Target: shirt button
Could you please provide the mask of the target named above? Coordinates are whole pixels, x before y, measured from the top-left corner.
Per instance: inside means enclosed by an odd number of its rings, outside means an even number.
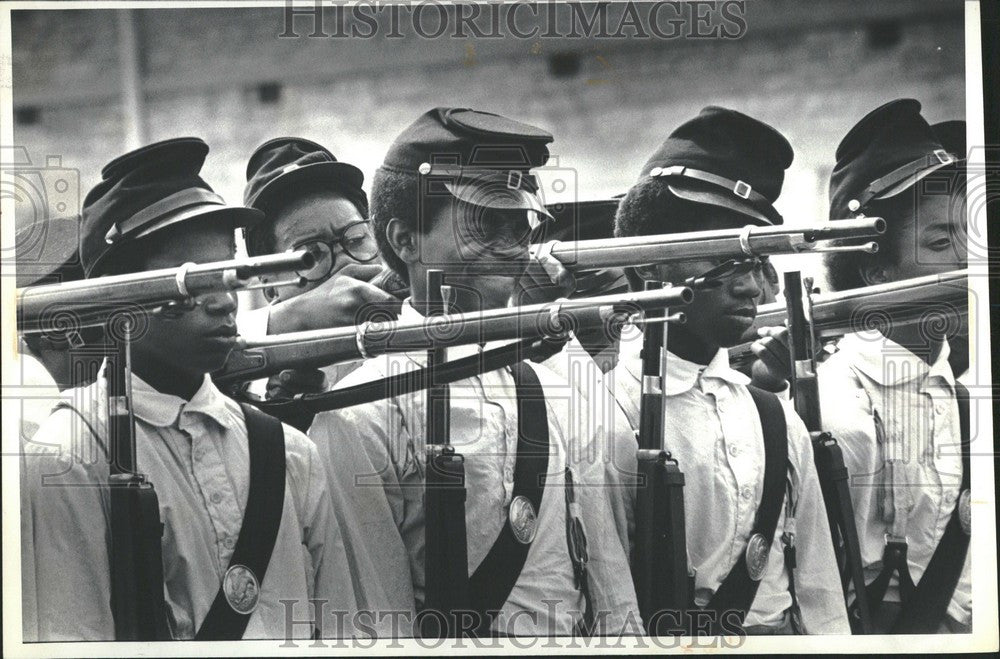
[[[216,492],[211,495],[210,499],[214,504],[218,504],[222,501],[222,497],[221,493],[217,492]]]
[[[739,450],[737,446],[732,444],[729,448],[729,454],[734,457],[738,454]]]
[[[752,498],[753,494],[753,489],[748,486],[744,486],[741,490],[741,495],[743,498],[748,500]]]
[[[235,542],[232,536],[227,536],[223,543],[226,548],[231,550],[235,547]]]
[[[938,415],[942,415],[945,413],[946,409],[944,405],[943,404],[939,404],[935,406],[935,411]]]

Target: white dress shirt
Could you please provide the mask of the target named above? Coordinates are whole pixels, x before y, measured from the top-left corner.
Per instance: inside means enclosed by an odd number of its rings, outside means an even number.
[[[960,491],[962,476],[958,407],[954,391],[955,379],[948,361],[949,348],[946,342],[931,365],[909,350],[873,331],[844,336],[837,352],[819,367],[818,376],[824,426],[839,440],[851,478],[850,489],[857,522],[866,582],[874,580],[880,572],[886,533],[894,529],[907,538],[909,571],[915,584],[919,582],[953,512]],[[971,624],[971,589],[970,558],[969,554],[947,612],[956,622]],[[899,602],[898,584],[894,575],[885,600]]]
[[[590,556],[590,584],[598,619],[617,633],[630,615],[637,620],[635,597],[629,574],[624,507],[620,500],[630,488],[618,480],[624,470],[619,470],[613,454],[629,456],[634,466],[634,439],[599,433],[588,414],[589,404],[578,392],[544,367],[532,365],[545,391],[550,447],[546,486],[537,519],[537,532],[522,570],[493,628],[511,635],[569,635],[584,612],[584,599],[576,588],[567,546],[564,468],[571,467],[576,483],[575,490],[586,532]],[[419,392],[317,415],[310,431],[337,480],[356,483],[353,499],[362,518],[362,526],[346,531],[367,541],[388,587],[394,584],[422,605],[424,594],[424,494],[426,391]],[[506,523],[512,495],[517,439],[516,387],[510,371],[501,369],[450,384],[451,442],[465,458],[467,496],[466,510],[469,574],[477,569]],[[425,364],[425,352],[371,358],[337,385],[347,386],[418,368]],[[476,353],[485,347],[471,346],[447,350],[449,360]],[[419,319],[419,314],[406,302],[399,317],[402,321]]]
[[[728,352],[722,348],[706,367],[669,354],[667,360],[665,442],[686,477],[684,490],[687,545],[690,566],[696,570],[695,604],[705,605],[746,550],[762,493],[765,458],[762,429],[757,409],[747,388],[750,379],[729,367]],[[788,433],[789,476],[796,501],[795,540],[797,549],[796,590],[806,633],[850,633],[838,572],[808,431],[797,415],[783,403]],[[764,575],[744,625],[779,627],[792,603],[781,538],[785,525],[787,507],[783,506]],[[642,341],[640,336],[622,341],[620,360],[612,375],[614,394],[637,428],[642,375],[639,355]]]
[[[216,389],[208,375],[190,401],[158,392],[133,375],[132,402],[136,421],[137,467],[155,487],[164,530],[162,540],[164,589],[170,631],[174,639],[192,639],[213,603],[240,533],[249,487],[249,447],[242,409]],[[44,422],[33,440],[24,445],[22,477],[22,554],[33,589],[26,588],[24,612],[36,614],[33,621],[25,620],[26,640],[114,640],[114,623],[110,606],[108,464],[105,451],[106,417],[104,380],[102,376],[92,385],[70,391],[72,404],[99,434],[99,441],[75,411],[59,408]],[[351,622],[357,608],[339,527],[335,520],[325,471],[316,447],[301,433],[285,425],[286,479],[282,517],[257,608],[251,616],[243,638],[285,638],[286,606],[278,600],[292,600],[294,620],[313,619],[309,598],[325,599],[324,623],[341,610]],[[310,624],[297,624],[289,635],[307,639],[312,631]],[[354,632],[325,625],[324,635]]]

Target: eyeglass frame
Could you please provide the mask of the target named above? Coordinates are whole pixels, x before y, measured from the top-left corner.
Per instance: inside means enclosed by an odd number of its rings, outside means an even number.
[[[312,282],[323,281],[329,276],[333,269],[336,261],[335,245],[339,245],[341,251],[357,261],[363,263],[368,263],[378,258],[377,240],[373,229],[371,220],[366,219],[353,222],[349,224],[339,231],[337,236],[330,240],[325,240],[317,238],[304,241],[293,246],[291,250],[302,250],[306,245],[317,244],[322,244],[329,248],[331,255],[331,260],[329,268],[322,276],[316,277],[309,277],[305,280]],[[343,243],[347,232],[353,227],[359,225],[367,225],[373,241],[375,241],[376,247],[375,253],[369,258],[365,259],[356,257]]]

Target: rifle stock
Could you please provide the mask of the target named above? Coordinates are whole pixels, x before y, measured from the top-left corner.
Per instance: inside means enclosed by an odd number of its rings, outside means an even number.
[[[170,640],[163,589],[162,552],[161,540],[163,531],[157,497],[152,483],[136,470],[135,425],[131,407],[130,382],[130,329],[127,318],[118,331],[108,330],[109,339],[115,342],[115,351],[108,363],[105,373],[107,389],[110,471],[109,480],[111,547],[110,555],[111,601],[116,640],[145,641]]]
[[[421,636],[427,638],[455,638],[462,632],[456,617],[456,612],[469,610],[470,605],[465,508],[466,492],[464,458],[450,443],[450,385],[435,382],[435,368],[444,361],[444,347],[434,347],[428,351],[428,367],[429,381],[426,427],[427,466],[425,480],[425,599],[421,622]],[[446,294],[442,289],[443,275],[442,271],[432,270],[428,272],[428,293],[431,312],[440,314],[447,311]]]
[[[814,450],[814,461],[824,498],[829,527],[838,563],[846,607],[851,583],[855,593],[865,594],[865,584],[855,517],[848,487],[848,473],[839,444],[831,434],[822,430],[822,417],[813,349],[813,335],[804,312],[804,295],[801,274],[796,271],[785,273],[784,279],[789,335],[789,354],[792,367],[791,387],[796,411],[803,420],[809,431]],[[855,618],[851,620],[852,628],[856,633],[867,634],[871,628],[871,617],[866,596],[856,597]]]
[[[642,390],[640,402],[640,427],[638,433],[638,470],[639,478],[636,505],[636,526],[632,573],[640,612],[649,635],[661,635],[679,632],[667,624],[671,619],[682,626],[680,633],[684,633],[683,615],[689,604],[689,588],[683,496],[684,477],[677,462],[666,449],[664,442],[665,397],[663,391],[667,353],[666,348],[667,323],[647,321],[644,325],[642,356]],[[665,317],[665,309],[647,310],[647,320]],[[658,282],[646,282],[647,291],[663,286]]]

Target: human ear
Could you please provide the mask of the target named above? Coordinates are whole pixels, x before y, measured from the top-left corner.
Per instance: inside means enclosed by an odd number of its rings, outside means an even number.
[[[391,218],[387,225],[385,231],[387,241],[394,252],[405,264],[413,264],[419,260],[419,248],[417,232],[408,224],[397,218]]]
[[[877,263],[868,263],[863,265],[859,266],[859,272],[866,286],[873,286],[887,283],[890,279],[885,267]]]
[[[640,265],[642,266],[637,266],[632,269],[638,278],[644,281],[661,281],[660,273],[658,267],[654,265]]]

